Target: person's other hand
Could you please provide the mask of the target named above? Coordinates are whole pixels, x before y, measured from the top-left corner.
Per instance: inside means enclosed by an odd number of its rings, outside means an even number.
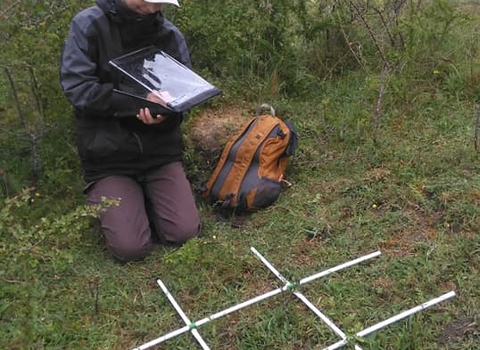
[[[149,108],[142,108],[137,115],[137,118],[142,122],[149,125],[154,124],[158,124],[165,120],[165,119],[166,118],[159,114],[154,117],[150,112]]]

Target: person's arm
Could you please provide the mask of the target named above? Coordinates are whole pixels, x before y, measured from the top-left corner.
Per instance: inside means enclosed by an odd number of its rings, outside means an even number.
[[[177,60],[189,68],[192,68],[189,50],[184,36],[180,30],[168,20],[164,18],[164,22],[161,35],[161,39],[162,45],[161,49],[169,54]]]
[[[65,94],[69,102],[75,107],[85,113],[107,117],[126,116],[135,116],[141,121],[146,124],[158,124],[164,119],[160,114],[152,116],[148,108],[142,108],[133,110],[125,97],[114,93],[113,84],[109,82],[103,83],[97,75],[97,63],[92,58],[92,53],[96,48],[96,41],[97,37],[94,32],[88,32],[94,30],[86,16],[79,15],[74,18],[71,24],[69,33],[62,52],[60,71],[60,81]]]
[[[97,68],[97,63],[92,60],[90,53],[93,48],[88,45],[96,45],[94,33],[89,34],[88,31],[93,29],[85,16],[76,16],[73,20],[70,26],[70,30],[63,49],[62,54],[60,68],[60,81],[66,97],[73,106],[87,113],[102,114],[107,113],[112,107],[112,99],[113,83],[102,83],[96,74]]]

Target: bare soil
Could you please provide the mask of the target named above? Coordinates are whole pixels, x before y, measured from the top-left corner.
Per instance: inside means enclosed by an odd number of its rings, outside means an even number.
[[[195,147],[204,152],[210,154],[219,154],[230,137],[238,133],[242,126],[248,122],[254,116],[254,112],[243,107],[235,106],[229,106],[213,109],[208,109],[204,111],[199,115],[194,118],[189,133],[190,139],[195,143]]]

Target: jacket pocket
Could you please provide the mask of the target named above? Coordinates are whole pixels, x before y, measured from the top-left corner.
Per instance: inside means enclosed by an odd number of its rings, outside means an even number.
[[[140,153],[138,142],[131,132],[122,128],[118,122],[106,119],[108,120],[88,120],[88,123],[81,123],[84,125],[79,125],[77,140],[80,157],[85,160],[91,163],[99,163],[119,161],[127,161],[138,157]]]

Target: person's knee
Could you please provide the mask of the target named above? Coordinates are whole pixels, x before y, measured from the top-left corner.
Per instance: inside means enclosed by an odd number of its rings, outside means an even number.
[[[130,241],[126,242],[115,242],[115,244],[108,245],[108,248],[116,260],[124,263],[143,260],[147,255],[151,249],[151,242],[135,242]]]
[[[184,243],[188,240],[197,237],[200,233],[201,229],[201,225],[199,220],[195,220],[188,222],[181,222],[162,227],[163,234],[166,240],[171,243]]]

